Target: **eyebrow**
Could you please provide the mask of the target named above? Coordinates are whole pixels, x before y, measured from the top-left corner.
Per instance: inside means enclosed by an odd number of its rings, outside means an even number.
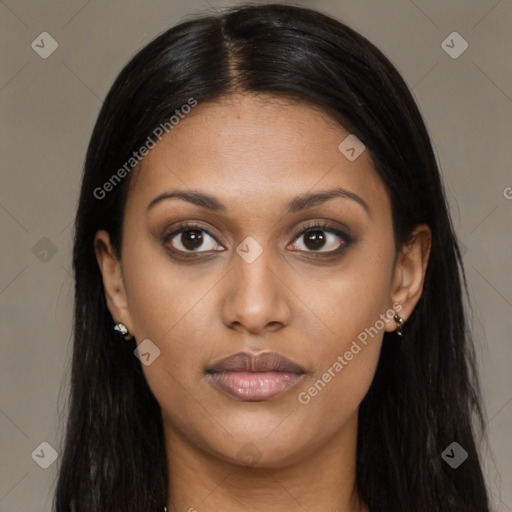
[[[352,200],[362,206],[368,215],[371,217],[370,209],[367,203],[361,197],[354,193],[338,187],[338,188],[331,189],[314,193],[306,193],[292,199],[287,205],[286,212],[295,213],[310,208],[334,198],[339,197]],[[163,201],[175,198],[180,199],[209,210],[220,213],[227,213],[228,209],[223,203],[213,196],[197,190],[170,190],[162,193],[155,197],[149,204],[146,211],[150,210],[157,204]]]

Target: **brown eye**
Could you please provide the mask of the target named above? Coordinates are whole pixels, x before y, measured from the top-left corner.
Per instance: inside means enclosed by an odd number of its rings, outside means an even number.
[[[164,244],[170,243],[172,249],[178,252],[188,253],[195,252],[200,253],[204,252],[224,250],[222,246],[209,234],[207,230],[199,226],[192,225],[188,226],[184,225],[177,230],[171,233],[164,238]]]
[[[202,245],[203,241],[203,237],[201,231],[197,230],[187,230],[182,232],[180,237],[180,241],[183,247],[188,250],[194,251],[198,249]]]
[[[313,230],[315,231],[310,231],[303,235],[304,237],[305,246],[309,249],[314,250],[318,250],[322,248],[326,242],[327,238],[322,230]]]
[[[296,240],[304,239],[301,243],[295,241],[292,245],[293,249],[306,252],[315,252],[324,253],[337,252],[348,246],[351,241],[350,237],[344,233],[328,225],[316,225],[305,228],[297,237]]]

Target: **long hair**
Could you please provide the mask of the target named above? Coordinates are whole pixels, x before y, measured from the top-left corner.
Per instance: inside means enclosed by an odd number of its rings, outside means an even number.
[[[301,102],[325,112],[364,143],[391,198],[394,237],[397,251],[417,224],[427,223],[432,231],[432,247],[422,295],[404,329],[404,337],[399,342],[394,334],[385,333],[376,374],[359,410],[356,471],[356,490],[373,512],[489,511],[489,502],[478,453],[478,434],[484,433],[484,416],[466,310],[467,287],[461,258],[432,145],[419,109],[399,72],[371,42],[341,22],[308,8],[275,5],[248,5],[189,19],[160,35],[136,54],[120,73],[106,97],[88,147],[74,231],[73,265],[75,278],[74,337],[67,425],[54,502],[56,512],[161,512],[168,496],[168,472],[160,407],[149,388],[138,360],[133,355],[134,344],[119,342],[112,331],[113,320],[106,305],[102,281],[93,246],[95,232],[106,228],[119,257],[124,209],[131,173],[101,198],[97,192],[136,152],[153,131],[193,98],[198,102],[220,99],[234,93],[268,93]],[[443,460],[442,452],[455,441],[468,453],[468,457],[456,470]]]

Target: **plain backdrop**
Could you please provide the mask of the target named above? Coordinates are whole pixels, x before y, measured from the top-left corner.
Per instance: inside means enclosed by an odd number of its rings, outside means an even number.
[[[68,390],[73,292],[71,269],[72,227],[86,147],[103,98],[123,65],[146,43],[190,14],[235,3],[200,0],[78,0],[37,2],[24,0],[0,1],[0,99],[1,125],[0,238],[3,258],[0,268],[1,333],[0,416],[1,445],[0,476],[0,511],[5,512],[50,512],[57,462],[43,470],[36,455],[42,452],[48,457],[51,450],[43,441],[58,450],[63,428],[62,410]],[[512,127],[512,3],[507,0],[357,0],[325,0],[294,3],[317,8],[342,20],[368,38],[390,58],[409,85],[425,119],[444,180],[454,223],[462,246],[474,311],[473,322],[487,415],[490,451],[485,451],[485,465],[496,511],[512,511],[511,401],[512,321],[511,223],[512,203],[511,143]]]

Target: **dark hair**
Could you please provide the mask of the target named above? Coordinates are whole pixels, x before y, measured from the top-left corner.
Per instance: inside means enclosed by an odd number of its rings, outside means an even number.
[[[187,20],[160,35],[133,57],[120,73],[103,104],[88,147],[76,220],[73,259],[75,278],[74,337],[69,412],[54,505],[57,512],[131,512],[160,511],[167,502],[168,472],[160,407],[149,388],[131,343],[120,343],[112,332],[113,320],[107,308],[102,281],[93,246],[94,234],[106,228],[120,257],[123,216],[130,174],[100,200],[94,194],[143,144],[149,135],[192,98],[201,103],[239,93],[266,93],[305,103],[329,115],[364,143],[390,196],[396,248],[400,248],[416,224],[427,223],[432,231],[432,246],[422,296],[404,328],[404,338],[399,342],[394,334],[385,333],[377,370],[369,390],[359,407],[356,478],[357,491],[373,512],[489,511],[488,497],[477,450],[476,428],[484,434],[484,417],[466,311],[467,286],[461,258],[431,143],[422,117],[400,73],[371,42],[347,26],[312,9],[273,4],[244,6]],[[461,445],[470,456],[461,466],[454,470],[440,456],[453,441]]]

